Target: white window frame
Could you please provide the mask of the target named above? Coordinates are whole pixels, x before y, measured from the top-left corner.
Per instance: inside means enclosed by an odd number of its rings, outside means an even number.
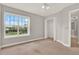
[[[28,16],[23,15],[19,14],[21,15],[11,12],[9,12],[5,11],[4,14],[4,18],[3,16],[4,22],[4,38],[9,38],[18,37],[25,36],[29,36],[30,34],[30,17]],[[24,17],[28,19],[28,30],[27,28],[28,33],[26,34],[21,34],[20,36],[20,34],[10,36],[6,36],[5,29],[5,16],[6,14],[10,14],[16,16],[20,16]],[[19,26],[19,24],[17,25]],[[17,32],[19,33],[19,31]],[[18,27],[18,28],[19,28],[20,27]],[[17,28],[17,30],[18,30],[18,29]]]

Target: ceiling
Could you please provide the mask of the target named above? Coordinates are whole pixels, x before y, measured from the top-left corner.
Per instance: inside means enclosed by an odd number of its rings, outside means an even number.
[[[49,3],[47,4],[51,7],[47,10],[42,9],[42,7],[43,3],[3,3],[3,4],[8,6],[11,7],[19,9],[32,13],[42,16],[46,16],[56,13],[60,11],[64,8],[68,6],[72,5],[72,3]]]

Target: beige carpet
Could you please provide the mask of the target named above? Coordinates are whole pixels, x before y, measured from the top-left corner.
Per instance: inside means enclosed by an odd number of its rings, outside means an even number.
[[[43,40],[31,42],[29,43],[19,45],[11,47],[5,48],[1,50],[0,49],[0,54],[3,55],[52,55],[50,54],[55,55],[59,54],[57,55],[61,54],[59,55],[67,54],[65,55],[69,54],[67,55],[72,54],[79,54],[79,48],[70,48],[66,47],[61,44],[57,42],[55,42],[51,39],[43,39]]]

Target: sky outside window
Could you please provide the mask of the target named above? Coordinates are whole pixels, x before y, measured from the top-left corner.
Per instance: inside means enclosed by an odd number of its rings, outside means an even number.
[[[6,14],[5,17],[5,22],[6,26],[9,26],[18,25],[18,21],[19,23],[19,25],[22,26],[27,25],[28,21],[27,18],[20,16],[11,15],[10,13],[10,15]]]

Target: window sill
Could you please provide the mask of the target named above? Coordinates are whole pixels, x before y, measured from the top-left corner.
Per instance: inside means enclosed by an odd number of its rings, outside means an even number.
[[[10,36],[5,36],[4,39],[11,38],[18,38],[23,37],[30,36],[30,34],[23,34],[21,35]]]

